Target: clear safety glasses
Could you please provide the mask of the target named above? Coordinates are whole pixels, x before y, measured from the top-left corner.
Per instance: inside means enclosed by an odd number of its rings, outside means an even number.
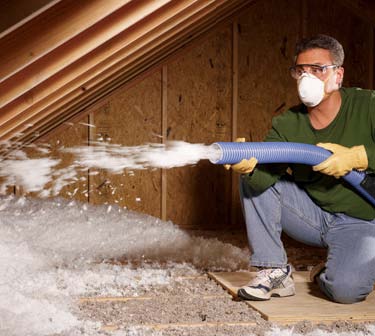
[[[304,73],[308,73],[313,75],[319,78],[323,78],[327,72],[327,69],[334,68],[332,69],[338,68],[338,66],[334,64],[328,65],[306,64],[298,64],[293,66],[289,69],[290,73],[293,78],[297,79]]]

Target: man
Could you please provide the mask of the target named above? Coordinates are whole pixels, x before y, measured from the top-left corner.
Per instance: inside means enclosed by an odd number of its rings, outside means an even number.
[[[291,237],[306,244],[328,248],[327,263],[313,272],[312,276],[323,292],[330,300],[342,303],[353,303],[363,300],[372,291],[375,279],[375,208],[340,178],[353,169],[372,172],[375,168],[375,92],[353,88],[342,88],[344,52],[340,43],[332,37],[320,35],[300,41],[296,47],[295,64],[289,71],[296,80],[297,88],[302,104],[273,119],[272,127],[264,141],[296,142],[314,144],[329,150],[333,153],[327,160],[313,167],[295,164],[291,165],[285,164],[257,165],[256,158],[245,159],[230,167],[241,174],[240,190],[249,241],[252,251],[251,266],[258,267],[257,277],[237,292],[239,296],[248,300],[267,300],[274,296],[289,296],[295,294],[294,284],[284,248],[280,238],[282,229]]]

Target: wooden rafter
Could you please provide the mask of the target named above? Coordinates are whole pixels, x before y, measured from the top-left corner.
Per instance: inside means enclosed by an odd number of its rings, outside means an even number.
[[[145,64],[150,67],[159,63],[168,55],[172,54],[178,50],[181,46],[173,41],[163,40],[163,49],[155,45],[152,50],[148,49],[146,54],[136,54],[130,59],[131,63],[125,63],[125,69],[120,69],[116,74],[117,77],[111,76],[105,80],[100,81],[96,79],[96,88],[90,96],[90,92],[85,92],[89,95],[82,99],[77,96],[75,100],[72,96],[70,100],[70,105],[62,102],[57,102],[61,108],[56,110],[52,113],[46,113],[46,118],[41,123],[46,125],[50,131],[52,121],[60,118],[61,123],[74,116],[81,111],[86,111],[87,108],[94,109],[98,108],[97,103],[103,98],[115,93],[119,89],[141,74],[145,71]],[[201,31],[201,23],[198,19],[195,23],[196,31],[186,30],[182,32],[190,35],[190,37],[181,38],[181,43],[185,44],[189,42],[189,39],[193,39],[197,37],[196,33]],[[213,16],[211,23],[204,22],[206,29],[208,29],[216,24],[218,17],[222,17],[224,12],[228,13],[228,8],[218,12],[216,19]],[[39,128],[37,136],[44,134],[47,130],[41,131]],[[38,114],[38,118],[42,117],[42,114]],[[147,59],[144,59],[145,55],[147,55]],[[33,122],[37,121],[33,118]]]
[[[21,132],[26,134],[20,138],[31,139],[36,130],[42,134],[81,112],[149,68],[158,64],[190,40],[253,1],[249,0],[103,0],[88,0],[82,1],[62,0],[20,26],[0,37],[0,48],[7,48],[7,53],[0,53],[0,62],[8,66],[1,67],[0,92],[0,136],[2,140],[10,139]],[[64,18],[58,17],[59,12],[64,14]],[[48,30],[49,34],[39,34]],[[16,48],[21,42],[22,48]]]

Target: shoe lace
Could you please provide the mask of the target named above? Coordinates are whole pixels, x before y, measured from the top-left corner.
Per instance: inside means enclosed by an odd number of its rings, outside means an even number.
[[[272,269],[261,269],[263,270],[259,270],[257,273],[257,277],[264,277],[269,275],[272,271]]]
[[[248,285],[249,286],[255,286],[259,284],[269,283],[274,285],[272,286],[274,286],[278,285],[281,281],[281,277],[285,275],[285,272],[281,269],[274,269],[266,268],[268,269],[263,269],[258,271],[257,270],[256,277],[251,280]]]
[[[269,275],[268,274],[269,278],[273,280],[285,275],[285,272],[281,269],[277,269],[273,270]]]
[[[257,284],[257,282],[262,282],[266,280],[267,280],[273,283],[274,282],[278,280],[281,276],[285,275],[285,272],[281,269],[263,269],[258,271],[254,280]]]
[[[271,269],[263,269],[258,271],[257,270],[256,276],[252,282],[258,283],[263,281],[266,280],[270,279],[270,276],[273,270]]]

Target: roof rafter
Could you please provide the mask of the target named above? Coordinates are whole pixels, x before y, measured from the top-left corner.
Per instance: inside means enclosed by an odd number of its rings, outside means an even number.
[[[10,140],[20,133],[25,133],[20,139],[32,139],[36,131],[41,135],[71,117],[76,115],[151,67],[161,63],[169,56],[190,40],[197,37],[214,25],[255,0],[82,0],[83,5],[77,5],[77,11],[80,15],[65,15],[64,20],[56,18],[51,30],[53,37],[46,37],[48,41],[38,37],[26,43],[21,52],[16,47],[16,41],[26,29],[23,25],[10,31],[8,35],[0,36],[0,46],[8,46],[10,52],[5,56],[0,53],[0,61],[8,62],[10,68],[1,70],[4,76],[0,82],[0,140]],[[41,12],[41,16],[26,21],[25,25],[33,32],[47,30],[46,26],[36,28],[32,25],[51,24],[51,20],[46,13],[56,13],[57,8],[74,9],[74,0],[62,0],[46,10]],[[76,24],[75,21],[85,21],[87,16],[81,8],[89,9],[87,2],[91,3],[92,17],[84,24]],[[117,7],[104,8],[101,16],[97,15],[99,6],[110,5],[112,1],[117,2]],[[37,50],[30,58],[24,57],[30,49]],[[9,63],[8,59],[13,55],[16,63]],[[76,28],[70,30],[70,23]]]

